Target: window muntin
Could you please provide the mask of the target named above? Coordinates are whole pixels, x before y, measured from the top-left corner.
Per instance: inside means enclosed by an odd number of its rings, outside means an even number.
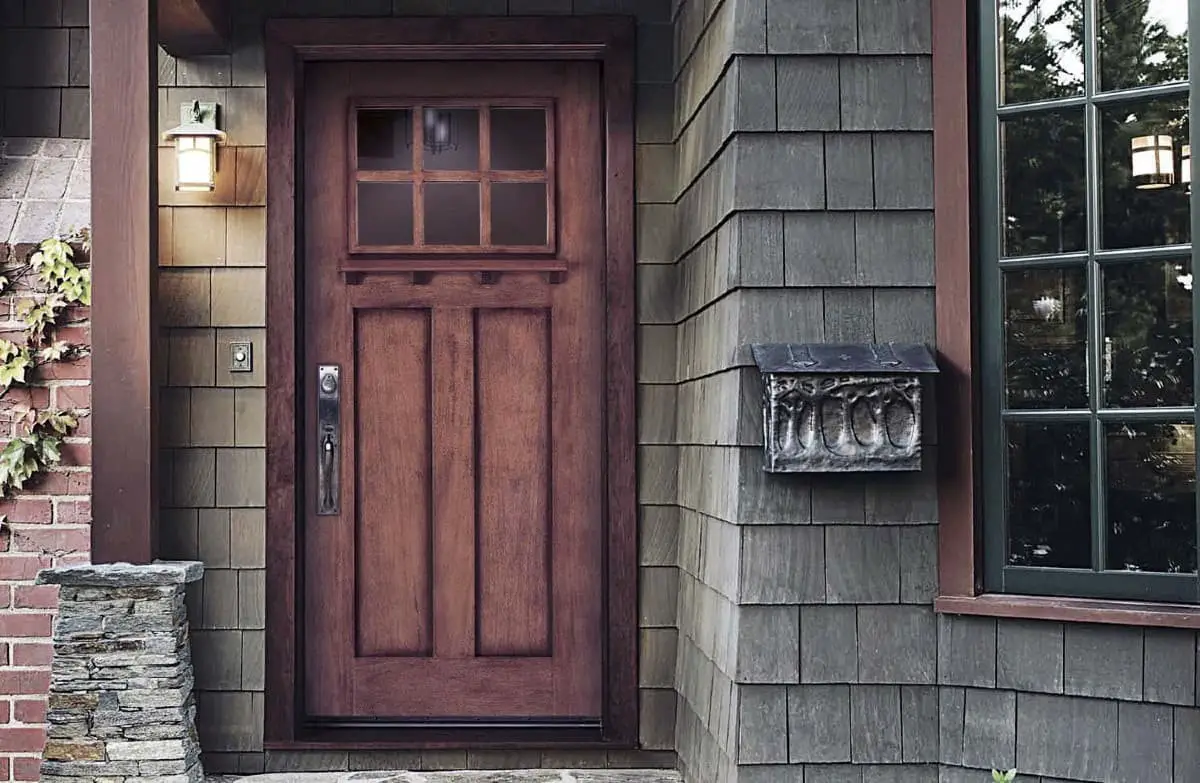
[[[1198,601],[1195,427],[1195,330],[1190,159],[1188,20],[1186,0],[982,0],[981,156],[981,339],[984,465],[985,583],[991,591],[1083,597]]]
[[[352,255],[429,256],[547,255],[555,252],[554,112],[551,101],[517,99],[489,102],[467,100],[395,102],[358,100],[350,109],[351,169],[349,247]]]

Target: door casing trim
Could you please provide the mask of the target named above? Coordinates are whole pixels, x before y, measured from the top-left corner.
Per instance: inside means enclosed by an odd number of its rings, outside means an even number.
[[[346,749],[585,746],[636,747],[638,732],[637,643],[637,558],[634,195],[634,26],[632,17],[305,19],[269,20],[266,27],[267,119],[267,429],[265,746],[269,749]],[[601,62],[606,261],[605,410],[605,565],[604,710],[600,728],[494,727],[373,728],[359,722],[348,728],[307,725],[303,701],[301,538],[298,534],[305,489],[297,426],[301,406],[303,319],[298,318],[303,281],[299,279],[303,214],[302,202],[303,142],[297,122],[305,89],[305,64],[313,60],[463,60],[592,60]]]

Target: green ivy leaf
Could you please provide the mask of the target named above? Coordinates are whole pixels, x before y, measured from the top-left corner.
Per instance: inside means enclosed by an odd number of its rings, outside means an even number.
[[[40,350],[38,355],[41,361],[45,362],[60,361],[68,354],[71,349],[70,344],[64,341],[56,341]]]
[[[7,389],[15,383],[23,384],[27,382],[27,374],[34,364],[27,348],[20,348],[19,353],[0,364],[0,388]]]

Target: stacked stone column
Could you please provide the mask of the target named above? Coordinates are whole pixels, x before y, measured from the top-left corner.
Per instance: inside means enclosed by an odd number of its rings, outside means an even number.
[[[48,732],[41,770],[42,783],[118,783],[126,779],[157,783],[199,783],[203,779],[195,720],[195,702],[184,593],[186,584],[202,577],[201,563],[179,563],[84,565],[45,570],[39,574],[38,583],[60,585],[59,612],[54,631],[54,654],[47,716]]]

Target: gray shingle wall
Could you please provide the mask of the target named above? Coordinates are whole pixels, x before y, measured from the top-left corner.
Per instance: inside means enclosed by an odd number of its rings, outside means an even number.
[[[3,0],[0,4],[0,137],[88,138],[90,132],[88,0]]]

